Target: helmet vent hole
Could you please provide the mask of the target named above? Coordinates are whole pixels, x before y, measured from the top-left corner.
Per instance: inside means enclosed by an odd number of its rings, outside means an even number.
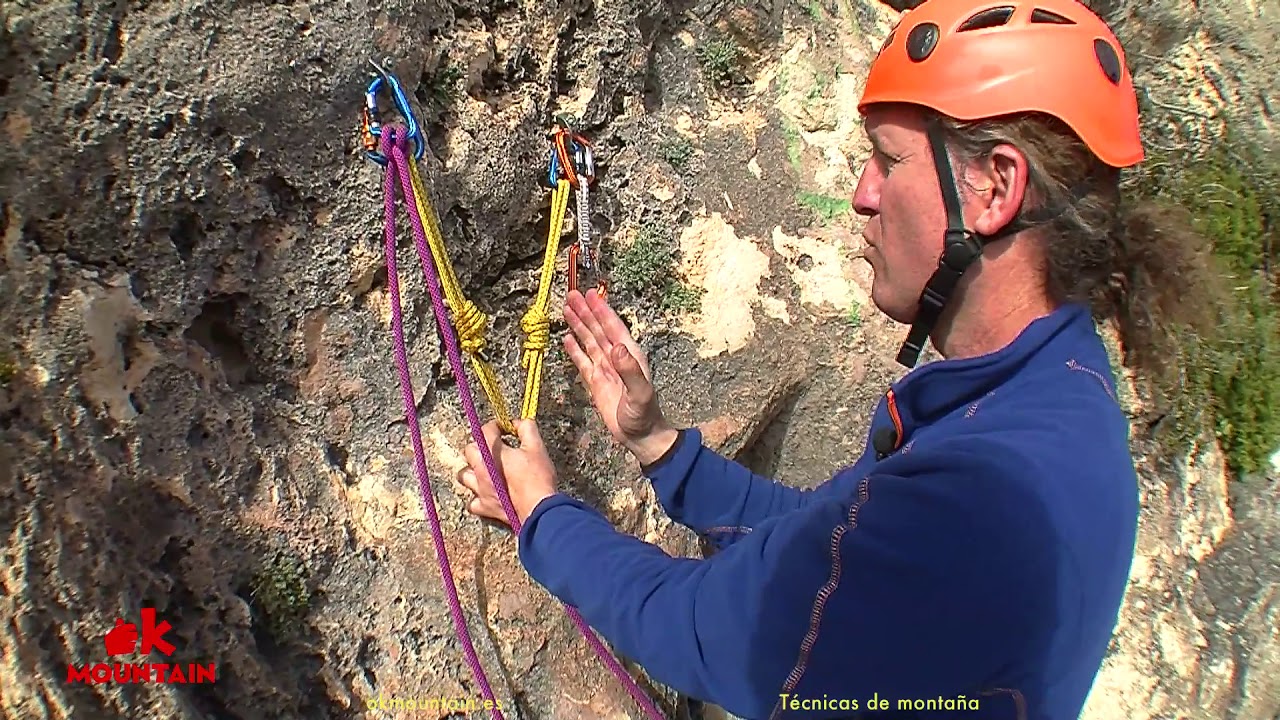
[[[962,32],[1000,26],[1006,24],[1014,12],[1015,8],[1008,6],[1003,6],[984,10],[974,15],[967,20],[958,28],[957,32]]]
[[[936,46],[939,38],[939,27],[932,23],[922,23],[912,28],[906,40],[906,47],[909,58],[913,61],[920,62],[924,60],[932,53]]]
[[[894,38],[895,38],[896,30],[892,30],[887,36],[879,49],[877,53],[877,57],[885,51],[889,47],[893,44]]]
[[[1071,25],[1076,24],[1075,21],[1058,14],[1051,11],[1040,8],[1036,8],[1033,12],[1029,22],[1034,23],[1046,23]]]
[[[1119,85],[1121,77],[1121,66],[1119,58],[1114,48],[1103,39],[1095,39],[1093,43],[1096,57],[1106,77],[1115,85]]]

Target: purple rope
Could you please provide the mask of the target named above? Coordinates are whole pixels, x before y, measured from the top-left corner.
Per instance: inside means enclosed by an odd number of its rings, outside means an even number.
[[[425,231],[417,212],[409,212],[410,220],[438,326],[444,339],[451,368],[460,393],[473,440],[479,449],[507,520],[516,535],[520,532],[521,524],[512,504],[504,477],[498,470],[484,436],[469,382],[465,374],[459,344],[447,316],[439,277],[432,261]],[[652,720],[664,720],[662,713],[592,631],[577,609],[565,603],[565,611],[600,659],[620,681],[629,694]],[[388,128],[382,134],[382,153],[389,159],[387,177],[388,209],[388,258],[394,254],[392,166],[399,178],[403,195],[407,199],[413,197],[413,187],[408,172],[407,139]],[[474,672],[486,691],[488,686],[463,626],[456,621]],[[420,467],[419,473],[423,480],[424,493],[430,493],[425,481],[425,467]],[[446,557],[439,551],[443,573],[448,574]],[[388,281],[395,275],[389,260]],[[393,307],[398,314],[398,296],[394,296]],[[412,403],[412,392],[406,389],[408,403]],[[420,442],[415,439],[415,451],[420,453]],[[402,377],[407,378],[406,371],[402,370]]]
[[[406,416],[411,434],[420,489],[454,626],[472,671],[484,698],[491,701],[491,715],[494,720],[504,720],[479,660],[468,632],[451,569],[427,471],[418,418],[411,382],[403,333],[403,325],[396,263],[395,194],[395,179],[401,169],[396,161],[403,162],[403,150],[397,159],[389,161],[384,183],[385,207],[384,239],[395,347],[394,351],[397,362]],[[385,156],[395,130],[387,127],[382,134],[382,151]]]

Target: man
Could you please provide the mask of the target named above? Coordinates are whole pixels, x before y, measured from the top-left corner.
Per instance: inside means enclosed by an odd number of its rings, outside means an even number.
[[[720,544],[709,559],[677,558],[611,527],[600,513],[556,490],[554,470],[532,421],[519,422],[520,449],[504,446],[493,423],[485,428],[522,523],[519,554],[530,576],[580,612],[613,646],[669,686],[746,718],[874,716],[1068,720],[1079,716],[1107,648],[1125,589],[1134,547],[1138,508],[1136,476],[1107,354],[1094,328],[1088,302],[1117,317],[1136,353],[1151,325],[1131,319],[1148,302],[1134,293],[1169,276],[1152,238],[1119,203],[1119,169],[1142,160],[1136,100],[1118,41],[1102,21],[1075,0],[961,0],[931,0],[904,14],[871,67],[859,108],[874,151],[862,169],[852,202],[863,217],[875,306],[910,329],[898,361],[912,368],[927,337],[945,359],[913,370],[891,387],[875,410],[863,457],[813,491],[800,491],[758,476],[703,446],[698,429],[672,427],[659,408],[644,354],[614,312],[595,293],[568,297],[566,347],[610,432],[637,457],[669,516]],[[475,494],[470,512],[501,520],[503,515],[475,445],[460,481]]]

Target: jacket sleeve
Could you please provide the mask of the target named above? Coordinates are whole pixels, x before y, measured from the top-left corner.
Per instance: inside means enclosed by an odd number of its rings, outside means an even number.
[[[546,499],[535,509],[519,535],[520,560],[536,581],[579,611],[617,650],[642,665],[657,681],[748,718],[766,718],[783,692],[798,697],[862,698],[871,696],[912,698],[965,693],[978,686],[1012,651],[1008,644],[1034,641],[1024,620],[1044,611],[1049,586],[1034,575],[1051,564],[1043,561],[1035,510],[988,502],[990,478],[963,475],[959,477],[867,477],[847,500],[823,499],[791,514],[766,521],[731,547],[706,559],[673,558],[654,546],[616,531],[601,514],[562,494]],[[990,627],[1002,627],[1001,638],[990,637]]]
[[[853,479],[837,477],[812,490],[797,489],[754,473],[744,466],[721,455],[703,445],[701,432],[695,427],[680,430],[680,437],[666,455],[642,470],[651,481],[660,502],[671,519],[710,539],[722,548],[734,542],[765,520],[803,507],[813,500],[849,493]]]

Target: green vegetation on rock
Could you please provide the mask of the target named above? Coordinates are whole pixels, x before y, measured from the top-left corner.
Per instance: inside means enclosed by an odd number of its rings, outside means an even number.
[[[704,290],[685,283],[675,273],[675,249],[672,242],[658,229],[650,225],[640,227],[633,242],[619,253],[614,262],[610,275],[620,287],[633,295],[635,299],[643,304],[648,304],[648,298],[657,298],[656,307],[661,310],[679,312],[697,310]]]
[[[1212,241],[1212,257],[1224,279],[1222,296],[1203,299],[1218,306],[1219,326],[1212,338],[1182,332],[1183,367],[1178,386],[1164,389],[1173,403],[1165,439],[1171,448],[1180,451],[1192,445],[1204,430],[1211,430],[1222,445],[1229,467],[1237,475],[1253,473],[1265,468],[1280,441],[1280,312],[1277,308],[1277,281],[1280,255],[1280,162],[1253,140],[1231,133],[1212,151],[1189,162],[1168,154],[1152,156],[1138,186],[1144,195],[1185,207],[1192,215],[1195,228]]]
[[[451,107],[457,95],[457,86],[463,75],[463,69],[455,64],[449,64],[440,68],[432,75],[425,78],[417,97],[426,107],[429,112],[434,113],[443,112]]]
[[[658,150],[660,156],[677,171],[685,171],[693,154],[693,145],[688,139],[680,135],[672,135],[659,141]]]
[[[710,40],[697,49],[696,54],[704,73],[709,81],[718,85],[723,85],[731,82],[739,67],[742,51],[738,44],[731,38],[725,37]]]
[[[0,386],[4,386],[8,384],[18,376],[18,367],[12,358],[7,355],[0,355]]]
[[[251,585],[253,599],[262,611],[266,628],[276,640],[281,641],[294,637],[298,634],[310,606],[311,596],[308,588],[305,567],[301,560],[287,550],[276,548],[268,553],[254,574]]]
[[[825,224],[829,224],[837,217],[847,213],[851,210],[851,200],[802,191],[797,193],[797,200],[802,204],[810,208]]]

